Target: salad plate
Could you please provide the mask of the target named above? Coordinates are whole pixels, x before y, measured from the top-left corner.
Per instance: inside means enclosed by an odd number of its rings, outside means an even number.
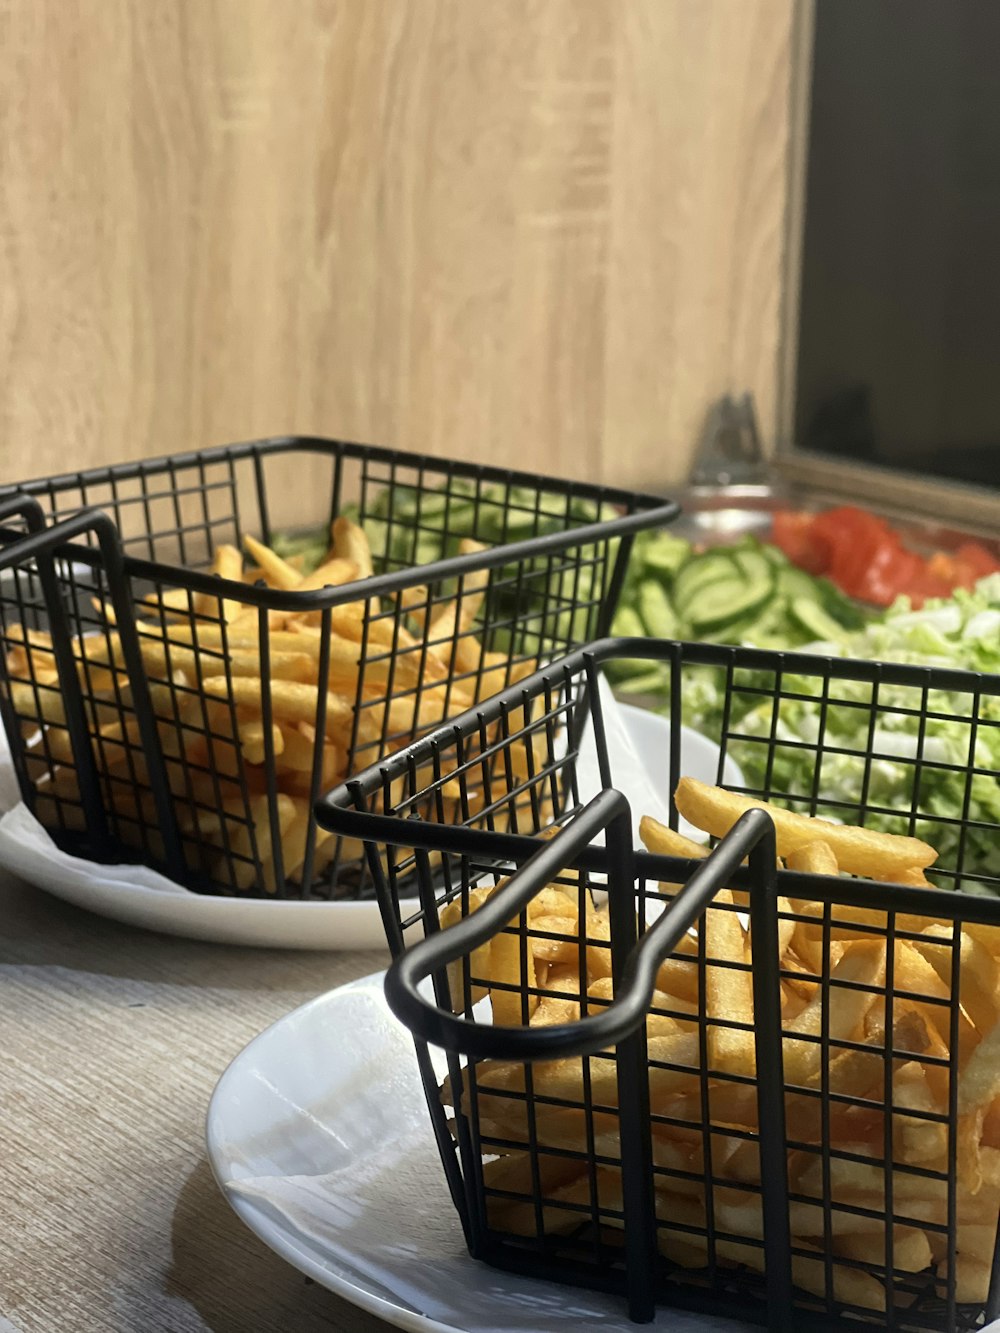
[[[345,985],[294,1011],[255,1039],[230,1065],[215,1088],[207,1116],[206,1141],[211,1166],[226,1198],[245,1224],[289,1263],[326,1288],[395,1327],[428,1333],[570,1333],[592,1324],[609,1333],[634,1333],[622,1299],[501,1272],[470,1259],[450,1197],[431,1130],[410,1035],[387,1010],[380,974]],[[720,1318],[662,1309],[650,1328],[661,1333],[734,1333],[751,1325]],[[444,1059],[437,1055],[437,1073],[443,1073]]]

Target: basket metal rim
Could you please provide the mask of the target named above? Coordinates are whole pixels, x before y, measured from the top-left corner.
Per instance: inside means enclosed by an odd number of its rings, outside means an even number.
[[[411,765],[425,762],[443,745],[469,735],[482,724],[497,721],[504,710],[535,698],[557,679],[585,671],[615,657],[638,658],[689,665],[748,669],[745,658],[761,669],[788,674],[800,673],[837,680],[993,696],[1000,696],[1000,675],[929,666],[902,664],[676,640],[640,638],[604,638],[578,648],[451,719],[423,737],[347,779],[323,797],[320,805],[355,808],[356,798],[370,795],[386,782],[403,775]]]
[[[19,491],[34,495],[73,488],[81,484],[128,480],[161,472],[173,472],[182,468],[298,450],[362,460],[367,459],[393,465],[446,472],[451,475],[502,483],[536,485],[540,483],[564,494],[611,503],[633,504],[638,508],[657,508],[674,502],[647,493],[485,464],[330,437],[292,434],[263,437],[250,441],[211,446],[203,449],[130,461],[0,485],[0,497]]]
[[[188,467],[257,458],[298,451],[409,468],[456,477],[550,491],[561,496],[627,507],[627,512],[610,518],[516,541],[496,544],[485,551],[451,557],[334,587],[303,592],[248,585],[172,563],[145,559],[123,552],[123,572],[128,576],[222,598],[240,595],[240,600],[266,611],[317,611],[372,597],[387,596],[424,583],[442,581],[519,560],[593,544],[673,522],[682,512],[677,502],[664,497],[522,471],[322,437],[293,435],[275,437],[96,468],[0,486],[0,499],[15,494],[52,496],[60,491],[178,471]],[[68,544],[57,552],[58,556],[96,567],[102,563],[101,555],[91,547]]]
[[[412,587],[463,577],[479,570],[497,568],[526,559],[567,551],[579,546],[594,545],[672,522],[681,509],[669,502],[659,508],[641,513],[620,515],[615,518],[505,544],[498,544],[484,550],[356,580],[350,583],[302,592],[241,583],[204,571],[123,554],[122,569],[125,576],[222,598],[234,598],[263,610],[308,612],[332,609],[340,605],[393,594]],[[68,542],[54,552],[56,557],[97,568],[105,563],[99,549]]]

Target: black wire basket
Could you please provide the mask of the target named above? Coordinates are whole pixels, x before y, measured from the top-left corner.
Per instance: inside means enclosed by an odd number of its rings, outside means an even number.
[[[0,490],[0,632],[4,657],[0,707],[23,799],[60,847],[96,861],[142,861],[197,892],[323,899],[369,895],[360,844],[328,837],[311,816],[314,801],[342,775],[363,767],[608,626],[636,531],[668,523],[678,511],[672,503],[620,491],[359,445],[292,437],[238,445],[39,480]],[[305,590],[247,582],[213,573],[213,550],[251,536],[273,543],[280,510],[292,526],[329,532],[333,518],[347,510],[368,535],[373,571],[356,581]],[[282,624],[292,618],[309,632],[311,684],[301,682],[302,636],[289,648]]]
[[[1000,1312],[996,1243],[1000,1198],[1000,989],[1000,877],[989,858],[1000,824],[969,815],[985,784],[1000,778],[984,761],[982,735],[1000,725],[1000,679],[961,672],[702,645],[609,640],[573,653],[341,785],[316,810],[326,828],[365,840],[393,960],[385,986],[391,1007],[412,1030],[436,1140],[471,1255],[503,1269],[622,1294],[635,1321],[649,1321],[657,1304],[727,1315],[783,1330],[840,1326],[848,1319],[897,1330],[977,1328]],[[834,822],[924,838],[944,851],[925,874],[900,873],[901,884],[776,866],[775,814],[749,809],[705,858],[634,850],[631,809],[615,787],[616,755],[607,747],[599,673],[622,657],[664,662],[671,678],[670,737],[662,757],[662,789],[672,792],[683,775],[685,718],[719,746],[717,781],[738,762],[747,796],[830,821],[817,827],[841,846]],[[581,745],[594,735],[602,789],[592,800],[580,785]],[[455,791],[468,813],[459,826],[441,822],[443,793]],[[793,786],[785,760],[809,747],[808,781]],[[447,1051],[448,1080],[438,1088],[426,1043]],[[958,809],[941,807],[941,782],[958,782]],[[803,706],[822,723],[803,740]]]

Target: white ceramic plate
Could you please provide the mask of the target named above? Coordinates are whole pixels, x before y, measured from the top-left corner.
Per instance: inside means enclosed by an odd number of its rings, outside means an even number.
[[[129,925],[192,939],[241,946],[318,950],[384,949],[386,940],[375,901],[322,903],[215,897],[191,893],[154,872],[135,866],[101,866],[61,853],[22,805],[8,812],[0,822],[0,863],[23,879],[76,906]],[[670,730],[667,719],[629,705],[615,705],[613,699],[605,701],[605,717],[616,783],[630,800],[637,826],[643,812],[667,816],[664,802]],[[682,771],[707,782],[715,782],[719,748],[686,727],[682,737]],[[583,738],[578,768],[581,795],[586,799],[601,789],[592,734]],[[738,768],[728,760],[724,780],[731,785],[743,784]],[[703,834],[682,825],[688,835],[703,841]]]
[[[291,1013],[254,1040],[227,1069],[213,1095],[207,1117],[207,1151],[218,1182],[238,1216],[272,1249],[313,1280],[394,1326],[420,1333],[571,1333],[594,1324],[605,1333],[635,1333],[621,1299],[503,1273],[469,1259],[435,1147],[410,1037],[387,1010],[380,974],[342,987]],[[664,1310],[649,1328],[664,1333],[729,1333],[750,1326],[728,1320]]]

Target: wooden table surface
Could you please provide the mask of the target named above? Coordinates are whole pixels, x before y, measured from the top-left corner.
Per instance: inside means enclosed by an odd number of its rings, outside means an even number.
[[[0,1326],[20,1333],[241,1333],[374,1332],[388,1328],[305,1279],[258,1241],[229,1208],[214,1181],[204,1150],[203,1127],[210,1094],[227,1064],[257,1032],[315,995],[386,965],[380,954],[315,954],[228,948],[154,935],[88,915],[4,875],[0,876]]]

